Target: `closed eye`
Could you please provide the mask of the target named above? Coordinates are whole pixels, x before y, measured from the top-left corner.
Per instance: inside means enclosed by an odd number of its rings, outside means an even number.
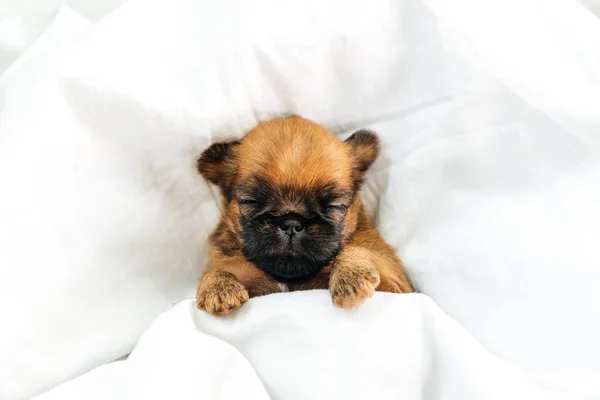
[[[326,208],[327,210],[332,211],[338,210],[345,211],[348,209],[348,205],[341,203],[331,203],[326,206]]]
[[[251,206],[257,206],[261,203],[258,200],[250,198],[240,198],[238,201],[239,206],[240,205]]]

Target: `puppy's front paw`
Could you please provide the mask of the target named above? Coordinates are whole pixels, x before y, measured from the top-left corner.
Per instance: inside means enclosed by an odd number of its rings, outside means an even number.
[[[240,308],[250,298],[247,289],[237,280],[233,274],[222,271],[210,271],[201,281],[197,291],[196,304],[198,309],[202,309],[211,314],[218,315],[225,315]]]
[[[346,257],[335,264],[330,280],[329,285],[333,303],[337,306],[343,308],[350,308],[360,305],[363,301],[372,296],[380,282],[380,275],[375,266],[370,260],[366,260],[361,257],[356,260],[350,260]]]

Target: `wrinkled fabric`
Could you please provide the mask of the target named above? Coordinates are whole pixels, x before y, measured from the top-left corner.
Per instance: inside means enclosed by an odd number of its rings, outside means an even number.
[[[7,68],[0,79],[0,314],[6,327],[0,331],[0,398],[25,399],[129,353],[154,320],[183,299],[191,299],[206,257],[206,240],[218,217],[218,200],[194,169],[197,156],[211,143],[241,136],[259,121],[294,112],[322,124],[343,138],[359,127],[377,130],[383,143],[381,156],[368,173],[362,196],[383,235],[399,252],[416,287],[440,307],[435,312],[423,311],[423,295],[414,302],[395,296],[383,299],[404,312],[372,315],[398,328],[417,314],[429,326],[460,324],[462,333],[445,335],[413,324],[410,333],[385,333],[412,340],[432,338],[427,344],[381,342],[398,356],[413,345],[413,365],[423,368],[410,378],[433,392],[411,392],[414,398],[445,398],[447,368],[429,360],[447,359],[458,336],[471,351],[453,381],[466,383],[459,399],[475,398],[500,384],[490,377],[501,371],[526,393],[548,392],[571,399],[600,397],[600,293],[600,253],[596,250],[600,237],[600,31],[599,18],[575,1],[487,0],[354,1],[270,0],[215,2],[207,0],[132,0],[94,24],[68,13],[56,18],[53,30]],[[248,326],[260,326],[262,307],[274,314],[280,302],[307,313],[298,330],[309,324],[334,332],[342,322],[309,316],[327,310],[324,296],[284,294],[255,302]],[[256,373],[268,394],[277,397],[252,355],[230,349],[206,354],[219,362],[230,358],[250,389],[260,391],[251,371]],[[196,351],[230,339],[201,327],[181,344],[198,341]],[[156,328],[149,330],[152,345],[136,353],[150,357],[176,338]],[[150,379],[151,371],[126,362],[101,367],[110,376],[116,369]],[[178,372],[186,365],[206,371],[201,363],[192,365],[182,351],[168,363]],[[475,358],[494,365],[480,369],[491,379],[479,381],[477,368],[466,368]],[[263,334],[246,333],[259,352],[269,344]],[[352,354],[366,336],[349,334],[346,351]],[[361,310],[353,323],[370,330],[370,320]],[[319,343],[307,339],[305,353],[314,356]],[[282,333],[294,322],[291,315],[280,321]],[[298,394],[311,389],[308,383],[296,382]],[[510,365],[504,369],[493,364],[496,356]],[[172,317],[179,325],[193,317]],[[390,392],[399,384],[393,374]],[[340,357],[347,369],[352,360]]]
[[[36,398],[35,400],[167,398],[175,400],[194,399],[237,399],[241,397],[253,399],[455,399],[551,399],[556,398],[537,387],[519,369],[487,352],[459,325],[448,317],[426,296],[418,294],[402,295],[377,294],[356,310],[341,310],[332,306],[329,294],[326,290],[264,296],[252,300],[233,316],[215,317],[195,309],[194,301],[185,301],[160,317],[142,337],[128,360],[104,366]]]

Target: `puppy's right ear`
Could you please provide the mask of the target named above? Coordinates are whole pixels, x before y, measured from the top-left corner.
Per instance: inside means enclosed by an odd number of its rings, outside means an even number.
[[[235,163],[234,150],[240,143],[239,141],[215,143],[203,152],[197,163],[197,168],[200,174],[207,180],[220,187],[223,193],[227,194],[230,190],[236,167]]]

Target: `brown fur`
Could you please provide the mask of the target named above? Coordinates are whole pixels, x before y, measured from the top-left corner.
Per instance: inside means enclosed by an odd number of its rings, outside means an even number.
[[[330,289],[334,305],[345,308],[357,306],[377,290],[396,293],[407,293],[413,291],[395,251],[381,237],[366,214],[358,193],[363,174],[377,157],[379,145],[375,135],[365,131],[359,131],[349,140],[342,142],[321,126],[305,119],[295,116],[261,123],[238,142],[214,145],[204,152],[198,163],[198,169],[205,178],[219,186],[224,196],[221,219],[211,238],[208,264],[197,290],[197,307],[215,314],[226,314],[240,307],[248,298],[276,292],[312,289]],[[341,201],[350,201],[347,213],[333,211],[334,218],[345,219],[341,252],[310,281],[283,284],[276,281],[245,258],[242,252],[243,243],[240,237],[240,214],[246,206],[239,203],[234,193],[236,187],[252,176],[259,176],[269,182],[284,184],[307,191],[332,181],[350,197]],[[290,201],[289,207],[301,213],[301,206]]]

